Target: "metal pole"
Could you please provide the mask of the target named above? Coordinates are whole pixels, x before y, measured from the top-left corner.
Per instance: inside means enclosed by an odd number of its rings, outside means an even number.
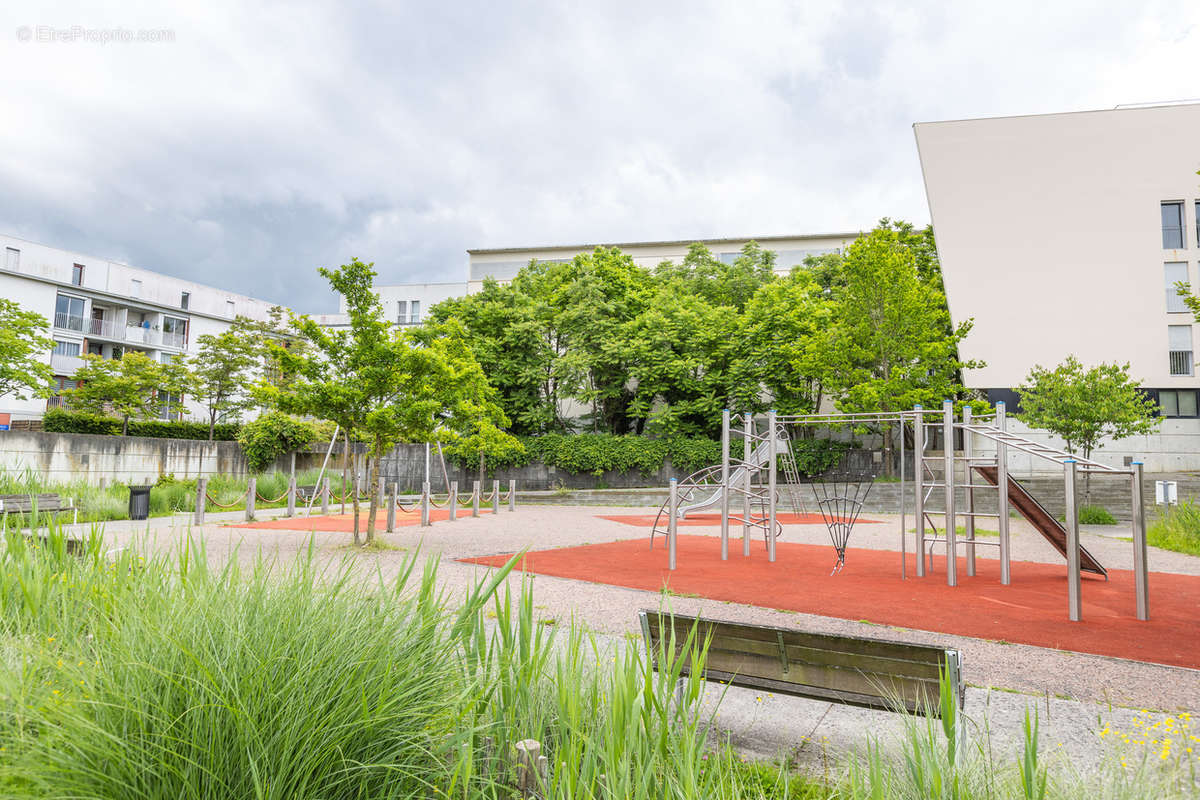
[[[924,418],[921,405],[917,405],[913,407],[915,412],[914,435],[914,485],[915,501],[914,510],[916,537],[916,577],[923,577],[925,573],[924,549],[925,545],[924,475],[923,462],[925,429]]]
[[[206,493],[208,479],[200,476],[197,480],[197,492],[194,519],[194,525],[203,525],[205,521],[205,513],[207,500]]]
[[[1065,484],[1064,498],[1065,502],[1065,517],[1067,541],[1068,589],[1069,619],[1076,622],[1081,620],[1081,585],[1078,512],[1076,493],[1076,478],[1077,464],[1075,460],[1069,459],[1064,462]]]
[[[425,444],[425,449],[424,484],[430,484],[430,445],[427,441]]]
[[[676,478],[671,478],[669,485],[669,513],[668,536],[668,570],[675,570],[677,562],[677,524],[678,502],[678,487]]]
[[[515,511],[515,479],[509,479],[509,488],[508,511],[512,512]]]
[[[906,503],[905,494],[906,482],[905,478],[906,466],[904,415],[901,411],[900,416],[900,531],[901,557],[901,576],[902,580],[906,579]]]
[[[318,484],[325,483],[325,489],[322,502],[322,514],[328,513],[328,480],[325,474],[328,463],[341,426],[335,424],[335,429],[321,467],[318,477]],[[311,509],[315,498],[310,500],[307,510],[307,514],[311,516]]]
[[[475,480],[473,483],[472,508],[472,517],[479,517],[480,513],[481,481]]]
[[[457,514],[458,488],[458,482],[454,481],[449,483],[448,514],[448,521],[456,521]]]
[[[500,484],[499,480],[493,480],[493,487],[492,497],[493,509],[493,513],[498,515],[500,508]]]
[[[998,492],[998,525],[1001,584],[1006,585],[1011,584],[1009,506],[1007,456],[1007,445],[1002,441],[998,441],[996,445],[997,478]],[[1006,431],[1006,405],[1002,400],[996,403],[996,424],[1000,431]]]
[[[945,400],[943,404],[945,515],[947,566],[947,586],[957,586],[955,494],[954,427],[954,408],[952,400]]]
[[[1134,548],[1134,570],[1137,616],[1138,619],[1144,621],[1149,619],[1148,569],[1148,561],[1145,514],[1143,496],[1143,462],[1133,461],[1132,488],[1132,536]]]
[[[725,408],[722,412],[721,456],[721,560],[728,560],[729,530],[729,456],[730,434],[730,410]]]
[[[422,485],[422,492],[420,500],[420,510],[421,518],[420,523],[422,527],[426,527],[430,525],[430,485],[428,481],[424,481]]]
[[[253,521],[255,518],[256,477],[249,477],[245,506],[245,517],[246,521]]]
[[[389,491],[386,496],[387,502],[386,529],[388,533],[394,532],[395,526],[396,498],[398,491],[398,483],[392,483]]]
[[[753,424],[750,411],[744,413],[744,440],[743,493],[743,557],[750,557],[750,526],[751,504],[751,468]]]
[[[777,500],[776,496],[777,482],[777,448],[776,411],[771,409],[768,413],[768,530],[767,534],[768,554],[768,562],[776,562],[776,532]]]
[[[972,422],[972,410],[970,406],[965,406],[963,410],[963,438],[965,505],[966,516],[964,520],[966,539],[967,576],[972,577],[976,575],[976,551],[975,542],[976,534],[974,513],[975,509],[973,485],[974,481],[970,458],[973,454],[973,435],[967,428]]]

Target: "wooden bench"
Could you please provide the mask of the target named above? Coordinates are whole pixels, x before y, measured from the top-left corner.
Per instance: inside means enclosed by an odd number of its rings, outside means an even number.
[[[74,518],[77,522],[78,509],[73,503],[73,498],[63,498],[57,493],[36,494],[36,508],[39,514],[45,512],[55,512],[74,511]],[[32,512],[35,504],[33,495],[23,494],[0,495],[0,516],[6,517],[9,513],[20,514],[27,514]]]
[[[946,673],[959,709],[965,701],[961,651],[934,646],[854,636],[830,635],[644,610],[638,613],[643,635],[656,670],[660,648],[671,648],[682,661],[682,675],[690,675],[690,651],[683,651],[694,629],[694,646],[701,648],[708,644],[702,679],[776,693],[892,711],[940,716],[940,674]]]
[[[320,491],[320,487],[315,485],[306,485],[302,486],[298,485],[296,489],[297,499],[300,502],[305,503],[319,496]]]

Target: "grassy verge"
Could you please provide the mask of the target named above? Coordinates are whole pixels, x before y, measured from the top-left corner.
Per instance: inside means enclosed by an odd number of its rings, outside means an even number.
[[[975,532],[976,537],[998,537],[998,531],[997,531],[976,527]],[[960,537],[966,537],[966,530],[965,526],[956,526],[956,535]],[[916,528],[910,528],[908,532],[911,533],[916,533]]]
[[[1147,540],[1150,545],[1163,549],[1200,556],[1200,505],[1191,500],[1185,500],[1176,506],[1170,507],[1157,519],[1152,522],[1147,531]]]

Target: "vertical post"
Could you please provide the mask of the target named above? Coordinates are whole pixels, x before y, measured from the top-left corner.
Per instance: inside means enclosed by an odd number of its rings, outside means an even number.
[[[320,489],[321,493],[321,513],[324,515],[328,514],[329,510],[330,488],[330,478],[327,476],[323,476]]]
[[[1009,508],[1007,454],[1007,444],[998,440],[996,447],[998,498],[997,508],[998,512],[999,553],[1002,585],[1009,585],[1011,581],[1010,561]],[[1006,405],[1002,400],[996,403],[996,425],[1002,433],[1006,430]]]
[[[387,505],[386,526],[386,532],[390,533],[394,532],[395,526],[396,498],[398,491],[398,483],[392,483],[386,496]]]
[[[1064,462],[1065,489],[1064,493],[1065,505],[1065,518],[1067,538],[1068,592],[1069,619],[1076,622],[1081,620],[1081,596],[1080,550],[1078,514],[1076,491],[1077,464],[1074,459],[1069,459]]]
[[[508,511],[512,512],[515,511],[515,479],[509,479],[509,488]]]
[[[750,527],[751,505],[751,477],[752,469],[751,465],[753,428],[751,412],[745,412],[744,419],[743,450],[744,454],[743,479],[743,556],[747,558],[750,554]]]
[[[915,412],[914,435],[914,486],[915,500],[914,511],[916,535],[916,575],[922,578],[925,574],[924,548],[925,544],[924,476],[924,447],[925,427],[923,409],[919,404],[913,407]]]
[[[199,477],[197,480],[197,491],[194,518],[194,525],[203,525],[205,521],[205,514],[207,498],[207,478]]]
[[[1133,473],[1131,477],[1132,489],[1132,536],[1134,548],[1134,570],[1137,619],[1144,621],[1149,619],[1148,570],[1146,527],[1143,494],[1143,463],[1135,460],[1132,465]]]
[[[668,570],[675,570],[677,561],[677,525],[678,503],[678,487],[676,478],[671,478],[669,485],[669,509],[668,532]]]
[[[492,503],[493,507],[492,510],[494,514],[498,514],[500,509],[500,480],[493,480]]]
[[[287,499],[287,517],[293,517],[296,515],[296,505],[297,485],[294,473],[289,479]]]
[[[472,517],[479,517],[480,513],[481,481],[476,479],[473,483],[472,508]]]
[[[776,559],[776,534],[777,500],[776,496],[777,482],[777,450],[776,411],[772,409],[768,413],[768,445],[767,449],[768,459],[768,523],[767,535],[768,561],[773,563]]]
[[[385,478],[381,475],[379,475],[377,483],[377,503],[382,504],[384,500],[386,491]]]
[[[458,489],[458,481],[452,481],[449,485],[448,510],[448,521],[456,521],[457,515]]]
[[[422,527],[426,527],[430,525],[430,485],[428,481],[422,482],[422,492],[420,500],[420,523]]]
[[[725,408],[722,412],[721,449],[721,497],[720,501],[721,515],[721,525],[720,529],[721,541],[721,560],[728,560],[729,528],[729,455],[730,433],[730,410]]]
[[[906,500],[905,496],[906,480],[906,459],[904,415],[902,411],[899,415],[900,429],[900,525],[901,561],[901,577],[903,581],[907,578],[906,552]]]
[[[973,454],[973,435],[968,428],[972,421],[972,410],[970,406],[965,406],[963,412],[963,448],[964,462],[965,514],[964,523],[966,538],[966,559],[967,574],[970,578],[976,575],[976,550],[975,543],[976,533],[974,513],[975,509],[973,484],[974,476],[970,459]]]
[[[245,521],[253,521],[255,518],[255,510],[256,478],[251,476],[248,480],[247,491],[245,505]]]
[[[947,555],[947,586],[957,586],[955,494],[954,423],[954,406],[952,400],[945,400],[943,404],[945,511],[946,549]]]

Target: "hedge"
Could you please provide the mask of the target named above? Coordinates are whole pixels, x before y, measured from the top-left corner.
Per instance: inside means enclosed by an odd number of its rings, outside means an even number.
[[[71,411],[57,408],[47,410],[43,418],[43,429],[49,432],[112,435],[122,435],[122,419],[92,413]],[[180,439],[208,440],[209,436],[208,423],[194,421],[130,420],[127,434],[133,436]],[[240,426],[236,424],[217,424],[214,430],[214,440],[235,441]]]

